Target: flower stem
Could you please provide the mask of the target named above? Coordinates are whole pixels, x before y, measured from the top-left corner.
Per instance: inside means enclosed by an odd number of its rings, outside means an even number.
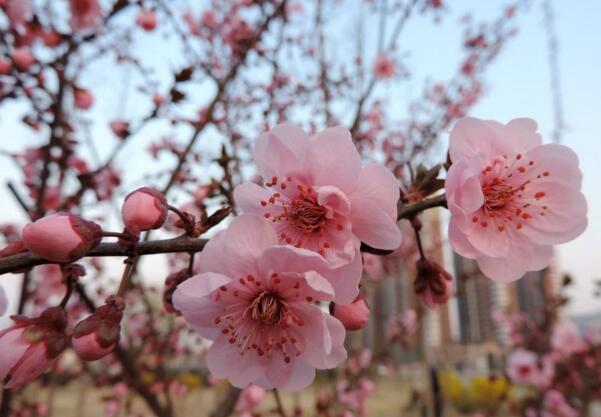
[[[273,389],[273,393],[276,401],[277,410],[280,416],[283,417],[287,417],[285,412],[283,406],[279,392],[277,389]]]

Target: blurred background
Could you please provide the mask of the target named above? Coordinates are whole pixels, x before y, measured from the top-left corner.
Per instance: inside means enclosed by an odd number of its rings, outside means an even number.
[[[406,185],[411,165],[444,163],[450,127],[464,115],[507,122],[519,116],[536,119],[545,142],[560,142],[573,148],[580,158],[589,210],[589,228],[577,240],[557,248],[552,266],[510,284],[498,284],[481,275],[476,264],[453,253],[446,240],[447,213],[439,208],[423,214],[427,251],[454,276],[455,297],[434,311],[425,308],[413,292],[415,246],[409,231],[402,248],[386,258],[366,254],[364,290],[372,311],[367,326],[346,338],[351,360],[339,371],[324,372],[310,389],[282,398],[289,416],[368,416],[513,415],[542,416],[601,415],[593,400],[601,394],[598,348],[590,346],[592,360],[563,357],[552,378],[569,381],[564,364],[593,370],[582,389],[559,390],[575,412],[548,405],[547,391],[522,385],[507,375],[507,356],[519,348],[547,354],[555,323],[574,323],[578,337],[595,346],[595,329],[601,328],[601,305],[599,301],[601,257],[595,255],[601,234],[601,190],[598,186],[601,138],[595,122],[601,94],[600,1],[544,0],[511,2],[492,0],[333,0],[288,2],[285,20],[278,15],[271,26],[265,25],[278,2],[160,0],[130,1],[101,1],[99,22],[79,34],[70,17],[75,7],[67,1],[32,1],[32,14],[21,29],[12,26],[9,5],[22,0],[0,0],[2,33],[1,57],[25,47],[36,57],[31,67],[0,76],[0,161],[0,227],[6,244],[17,238],[23,225],[41,213],[68,209],[116,230],[120,229],[120,203],[129,190],[148,184],[168,193],[170,203],[202,214],[231,203],[231,186],[255,176],[249,153],[258,134],[281,121],[296,122],[312,132],[337,123],[350,128],[364,159],[386,163]],[[217,416],[224,403],[240,404],[239,394],[207,375],[203,357],[207,344],[162,310],[161,299],[165,278],[186,260],[176,256],[146,256],[139,265],[124,329],[125,346],[134,360],[133,370],[148,387],[142,394],[124,370],[123,357],[87,365],[68,353],[46,379],[23,388],[13,401],[13,415],[135,416],[140,415]],[[35,267],[25,285],[21,274],[2,275],[0,281],[10,299],[9,313],[38,311],[61,297],[60,273],[50,267]],[[68,93],[60,107],[66,125],[65,144],[55,144],[57,158],[50,167],[40,200],[41,151],[49,140],[44,111],[62,84]],[[121,259],[93,259],[82,281],[93,303],[116,289],[122,266]],[[250,406],[232,412],[246,416],[279,414],[271,394],[245,391]],[[62,40],[52,47],[46,39],[23,41],[35,20],[44,30],[61,34]],[[93,104],[76,103],[80,89],[93,96]],[[85,300],[81,296],[72,314],[85,314]],[[175,236],[179,231],[175,228],[154,234],[155,238]],[[75,156],[78,160],[63,164],[57,155]],[[142,11],[150,12],[154,19],[140,20]],[[148,396],[158,398],[158,406],[149,405]],[[73,46],[66,64],[59,60]],[[0,321],[6,327],[10,322],[7,313]],[[533,339],[548,340],[541,348]]]

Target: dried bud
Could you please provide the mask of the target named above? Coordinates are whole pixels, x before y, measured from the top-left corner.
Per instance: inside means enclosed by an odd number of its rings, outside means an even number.
[[[451,275],[442,267],[435,262],[423,258],[417,261],[417,272],[414,284],[414,290],[416,294],[420,296],[429,309],[435,309],[437,305],[446,303],[453,294],[453,285]]]
[[[185,281],[193,275],[188,271],[188,267],[179,271],[173,273],[168,276],[166,280],[163,295],[163,303],[164,307],[167,312],[176,314],[181,315],[181,313],[174,307],[172,299],[174,291],[175,291],[178,285]]]
[[[156,15],[153,11],[149,10],[142,10],[138,15],[136,19],[137,25],[146,31],[151,31],[155,29],[157,25],[157,19]]]
[[[369,320],[370,310],[364,298],[360,295],[351,304],[345,305],[337,304],[332,302],[330,305],[330,313],[342,323],[347,330],[351,331],[358,330],[364,327]]]
[[[74,349],[80,358],[87,361],[94,361],[102,358],[112,352],[119,340],[120,334],[120,324],[123,314],[120,308],[112,304],[107,304],[100,307],[90,316],[77,324],[74,330],[72,338],[72,344]]]
[[[7,380],[6,388],[15,388],[35,378],[52,366],[55,361],[67,346],[68,338],[64,331],[67,325],[67,315],[63,307],[53,307],[46,310],[37,318],[29,318],[21,316],[12,316],[16,324],[0,332],[0,380]]]
[[[126,196],[122,209],[122,216],[126,229],[133,232],[145,231],[160,228],[165,221],[168,211],[168,205],[164,196],[154,189],[147,187],[142,187],[132,192]]]
[[[23,241],[24,247],[41,258],[60,263],[72,262],[80,258],[100,243],[102,230],[100,226],[93,222],[87,221],[77,216],[63,213],[58,213],[41,218],[33,223],[26,225],[23,231]]]

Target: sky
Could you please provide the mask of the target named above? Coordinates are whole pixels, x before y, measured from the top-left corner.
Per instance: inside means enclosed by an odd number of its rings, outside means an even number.
[[[552,0],[556,15],[555,23],[559,41],[559,61],[565,118],[567,126],[562,142],[573,148],[579,156],[584,177],[584,191],[589,203],[589,226],[586,232],[575,241],[558,247],[557,267],[562,271],[571,273],[575,279],[575,286],[569,291],[574,300],[569,307],[570,314],[601,312],[601,303],[593,298],[593,280],[601,277],[601,258],[597,244],[601,238],[601,188],[597,183],[601,177],[601,134],[597,126],[601,94],[601,50],[598,45],[601,34],[601,0],[581,0],[574,2],[563,0]],[[508,44],[487,72],[484,96],[471,112],[472,116],[506,122],[516,117],[530,117],[538,121],[541,134],[549,141],[554,127],[547,42],[540,1],[532,1],[529,10],[518,18],[519,33]],[[408,99],[420,93],[425,78],[445,80],[456,70],[461,34],[456,22],[467,10],[484,19],[497,17],[504,2],[496,0],[448,0],[450,10],[439,24],[433,26],[431,17],[422,17],[410,20],[403,35],[400,45],[407,45],[411,52],[406,57],[408,66],[417,77],[397,90],[390,90],[388,99]],[[7,114],[8,109],[0,116],[1,150],[20,150],[24,143],[36,143],[35,136],[27,129],[13,124],[14,114]],[[101,94],[114,97],[118,92],[117,86],[126,76],[105,70],[88,79],[89,83],[107,86]],[[0,187],[0,223],[18,218],[24,220],[18,208],[4,187]],[[15,177],[16,173],[7,160],[1,159],[0,180],[5,181]],[[93,111],[98,115],[109,114],[110,118],[125,110],[108,107],[99,103]],[[156,49],[151,41],[146,48],[155,55]],[[19,106],[10,106],[10,112],[23,112]],[[14,295],[15,291],[12,285],[7,285],[9,292]],[[132,151],[141,149],[141,145],[133,145]],[[136,165],[130,167],[130,173],[135,173]]]

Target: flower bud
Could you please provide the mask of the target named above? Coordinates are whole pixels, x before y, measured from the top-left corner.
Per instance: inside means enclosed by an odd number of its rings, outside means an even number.
[[[122,139],[126,138],[129,134],[129,125],[127,122],[120,120],[114,120],[109,123],[109,125],[112,131],[118,138]]]
[[[21,316],[14,316],[15,325],[1,331],[0,332],[0,381],[7,380],[6,388],[15,388],[35,378],[51,367],[58,357],[67,346],[68,338],[64,332],[67,325],[67,315],[63,307],[53,307],[46,310],[38,318],[29,318]]]
[[[137,232],[160,228],[165,221],[168,211],[168,205],[164,196],[152,188],[146,187],[142,187],[132,192],[126,196],[122,209],[122,216],[126,229],[132,232]]]
[[[344,305],[333,303],[330,304],[330,313],[342,323],[347,330],[351,331],[358,330],[364,327],[367,322],[368,323],[370,311],[366,301],[362,296],[358,296],[352,304]]]
[[[74,91],[74,101],[75,107],[80,108],[78,109],[86,110],[92,107],[94,100],[92,93],[88,90],[80,88],[76,88]]]
[[[153,11],[147,10],[142,10],[138,15],[136,19],[136,24],[146,31],[151,31],[155,29],[157,25],[157,20],[156,15]]]
[[[72,262],[80,258],[100,243],[102,231],[100,226],[93,222],[87,221],[77,216],[64,213],[57,213],[42,218],[33,223],[26,225],[23,230],[23,245],[30,251],[41,258],[60,263]]]
[[[122,310],[118,307],[112,304],[107,304],[98,308],[92,315],[78,323],[74,330],[72,338],[72,344],[74,349],[80,358],[87,361],[94,361],[102,358],[112,352],[118,343],[120,336],[120,324],[122,317]]]
[[[437,305],[446,303],[453,294],[453,285],[451,275],[442,267],[435,262],[422,258],[417,261],[417,272],[414,284],[414,291],[430,309],[435,309]]]
[[[32,65],[36,62],[31,52],[28,48],[17,48],[12,52],[11,57],[15,65],[19,70],[24,71],[28,69]]]

